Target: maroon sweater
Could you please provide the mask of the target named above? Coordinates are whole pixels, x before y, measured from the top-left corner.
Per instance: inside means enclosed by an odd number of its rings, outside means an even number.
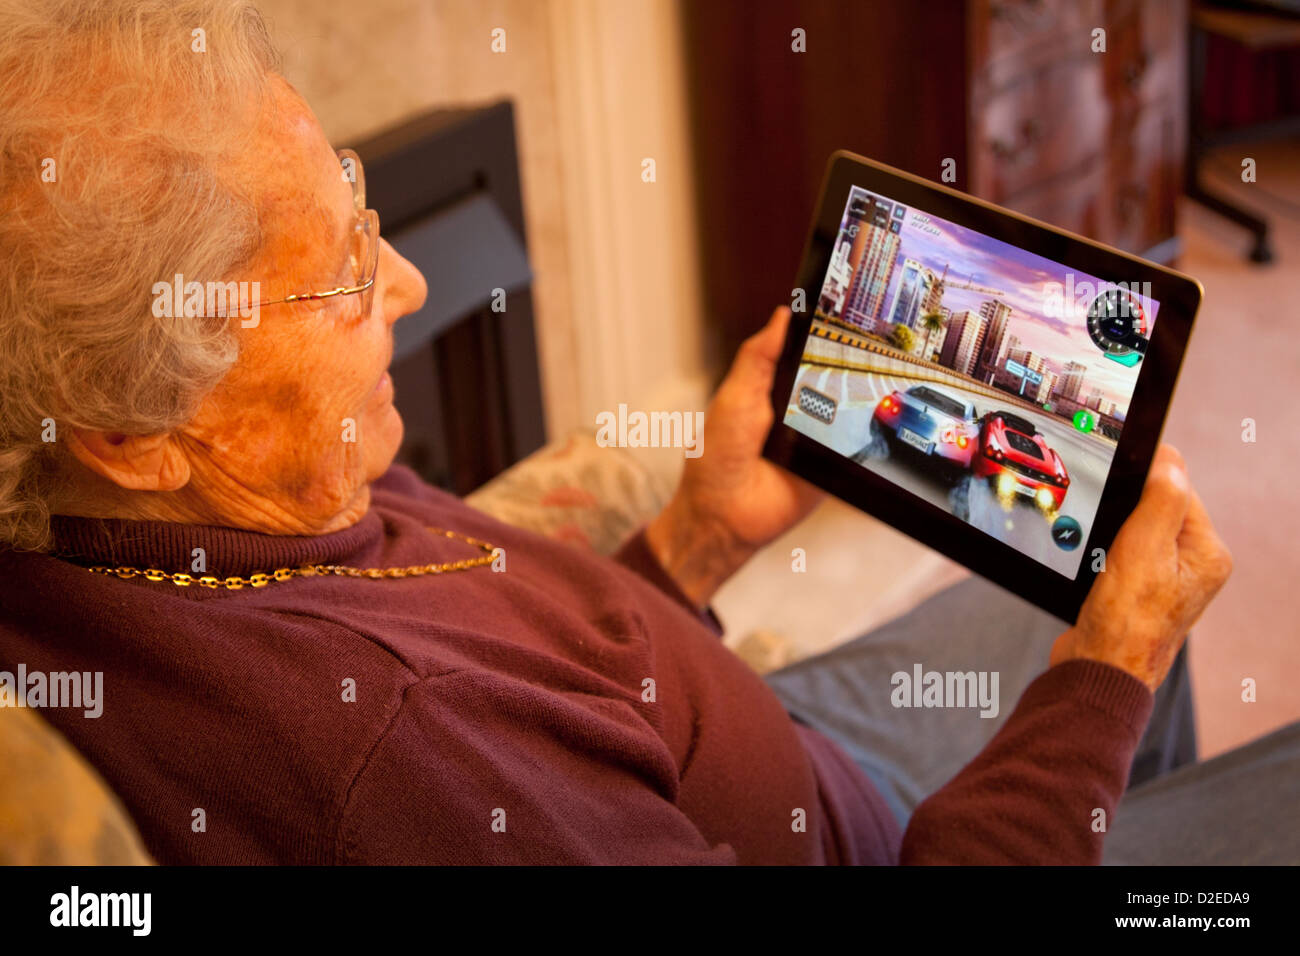
[[[88,719],[80,709],[48,709],[43,713],[99,770],[128,807],[154,857],[165,863],[694,863],[1097,862],[1102,844],[1090,826],[1096,806],[1114,812],[1152,697],[1141,682],[1107,665],[1078,661],[1052,668],[1030,687],[989,747],[915,813],[904,836],[859,768],[826,737],[791,721],[767,685],[727,649],[660,568],[639,535],[612,561],[501,524],[395,467],[375,486],[371,511],[353,528],[314,538],[286,538],[212,527],[56,518],[56,545],[73,559],[0,551],[0,671],[103,671],[103,716]],[[194,547],[205,548],[209,574],[243,574],[308,563],[401,567],[469,556],[468,546],[429,535],[426,524],[458,530],[505,548],[506,566],[401,581],[316,577],[232,592],[92,575],[77,564],[105,563],[188,571]]]

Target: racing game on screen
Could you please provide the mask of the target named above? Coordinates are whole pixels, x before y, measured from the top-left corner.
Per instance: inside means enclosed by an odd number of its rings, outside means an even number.
[[[1100,279],[856,186],[850,190],[784,419],[791,427],[1073,580],[1086,558],[1084,549],[1124,423],[1158,308],[1147,285]]]

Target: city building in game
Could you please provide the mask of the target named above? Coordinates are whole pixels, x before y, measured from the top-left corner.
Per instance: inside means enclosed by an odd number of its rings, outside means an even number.
[[[931,300],[936,278],[933,272],[916,260],[907,257],[904,262],[897,290],[888,313],[890,324],[902,324],[915,331],[919,331],[918,320],[926,310]]]
[[[1012,335],[1008,344],[1008,348],[1002,366],[1008,361],[1013,361],[1025,366],[1038,373],[1043,373],[1046,364],[1046,360],[1032,351],[1019,346],[1019,340]]]
[[[1035,401],[1041,404],[1045,404],[1049,403],[1056,388],[1059,377],[1056,373],[1050,370],[1043,371],[1043,381],[1039,386]]]
[[[1035,400],[1041,384],[1041,379],[1048,371],[1045,359],[1028,349],[1020,348],[1018,337],[1010,336],[1005,357],[999,364],[993,373],[992,384],[996,387]],[[1016,363],[1033,374],[1029,379],[1008,369],[1008,363]]]
[[[986,321],[987,329],[972,375],[979,380],[987,383],[991,382],[997,369],[1007,333],[1007,327],[1012,308],[1001,301],[989,299],[980,304],[979,315]]]
[[[901,228],[906,207],[869,195],[853,199],[850,205],[849,217],[853,243],[849,256],[852,277],[842,313],[842,320],[866,331],[881,333],[887,332],[888,324],[883,314],[885,296],[893,274],[899,252]]]
[[[941,305],[927,311],[937,311],[942,317],[944,323],[942,327],[931,334],[928,342],[925,346],[926,353],[923,357],[928,360],[932,357],[937,361],[938,356],[941,352],[949,330],[949,323],[953,314],[951,309]]]
[[[952,310],[942,306],[944,286],[932,272],[930,272],[931,280],[930,287],[922,302],[921,314],[932,311],[938,311],[950,315]]]
[[[1081,402],[1079,397],[1083,386],[1087,366],[1077,362],[1071,361],[1065,364],[1062,374],[1060,393],[1062,397],[1076,403]]]
[[[963,375],[971,376],[983,342],[988,320],[982,316],[969,310],[964,310],[954,314],[949,321],[948,330],[940,354],[939,363]]]
[[[852,275],[849,263],[849,258],[854,243],[845,238],[836,249],[832,257],[820,295],[817,308],[823,313],[830,316],[837,316],[841,314]]]

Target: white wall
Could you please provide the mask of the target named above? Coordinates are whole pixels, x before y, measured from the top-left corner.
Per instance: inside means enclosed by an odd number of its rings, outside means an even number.
[[[311,103],[332,141],[341,146],[430,107],[470,105],[509,96],[515,102],[530,253],[534,270],[539,344],[548,427],[553,438],[580,427],[593,430],[596,413],[625,401],[632,409],[702,409],[707,377],[701,349],[702,300],[693,199],[687,111],[677,6],[672,0],[376,0],[362,5],[338,0],[260,0],[285,59],[287,76]],[[492,29],[506,29],[506,53],[492,53]],[[642,159],[655,159],[657,182],[642,182]]]

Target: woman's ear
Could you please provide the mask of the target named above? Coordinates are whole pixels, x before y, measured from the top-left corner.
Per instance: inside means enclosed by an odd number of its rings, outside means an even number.
[[[177,443],[170,434],[147,436],[132,436],[117,432],[102,432],[74,428],[69,430],[68,446],[75,458],[92,471],[125,489],[149,491],[175,491],[185,486],[190,478],[189,462]]]

